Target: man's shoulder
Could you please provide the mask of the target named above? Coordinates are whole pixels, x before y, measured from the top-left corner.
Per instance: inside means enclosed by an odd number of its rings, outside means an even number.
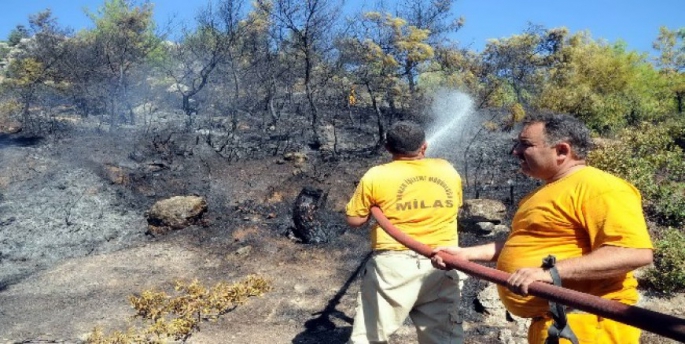
[[[455,169],[454,165],[450,162],[447,160],[440,158],[425,158],[427,159],[423,159],[425,166],[436,167],[452,169]]]
[[[371,179],[379,177],[377,176],[381,176],[385,175],[391,171],[391,167],[388,165],[391,163],[383,163],[385,164],[380,164],[369,168],[364,174],[363,178],[366,179]]]
[[[581,171],[579,182],[591,185],[593,189],[600,190],[606,190],[617,191],[621,189],[626,189],[635,190],[635,187],[631,183],[620,177],[606,171],[594,167],[588,166]]]
[[[448,160],[441,158],[426,158],[423,160],[429,163],[440,164],[444,164],[452,166],[452,165]]]

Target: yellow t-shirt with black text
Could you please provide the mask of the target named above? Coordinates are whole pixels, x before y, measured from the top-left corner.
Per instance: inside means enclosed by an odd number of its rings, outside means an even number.
[[[582,256],[604,245],[633,248],[653,248],[644,219],[639,191],[626,181],[593,167],[585,167],[568,176],[540,187],[521,200],[512,223],[512,230],[500,253],[497,264],[497,269],[511,273],[521,268],[541,266],[543,258],[551,254],[559,260]],[[581,281],[563,281],[563,287],[628,304],[635,304],[638,298],[637,283],[631,272],[623,276],[603,280]],[[512,313],[521,317],[532,317],[544,315],[549,309],[548,301],[541,298],[514,294],[505,287],[497,286],[500,296],[506,308]]]
[[[460,176],[450,163],[442,159],[427,158],[418,160],[396,160],[386,164],[376,166],[367,171],[360,181],[353,196],[345,208],[347,216],[364,217],[369,215],[371,206],[378,205],[384,214],[395,226],[415,239],[432,247],[457,245],[457,212],[462,203],[462,188]],[[370,236],[373,250],[406,250],[407,248],[393,239],[381,228],[376,224],[372,228]]]

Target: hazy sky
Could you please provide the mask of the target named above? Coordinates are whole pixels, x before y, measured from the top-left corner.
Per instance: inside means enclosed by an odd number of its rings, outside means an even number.
[[[529,22],[542,25],[547,28],[565,26],[572,32],[586,30],[590,31],[594,39],[604,38],[611,43],[621,39],[627,42],[629,49],[652,53],[651,44],[656,37],[660,26],[665,26],[671,29],[685,27],[685,0],[584,0],[562,1],[542,0],[457,0],[453,10],[455,18],[461,16],[465,18],[465,27],[450,38],[474,50],[481,51],[488,38],[506,37],[523,32]],[[90,19],[84,14],[84,7],[95,13],[105,0],[2,0],[0,7],[0,40],[6,40],[9,33],[17,24],[28,25],[28,15],[50,8],[60,25],[78,29],[91,27]],[[208,2],[203,1],[181,0],[150,1],[155,4],[155,18],[160,25],[175,16],[176,22],[183,20],[191,21],[198,9]],[[360,9],[371,9],[372,0],[346,0],[346,12],[355,12]]]

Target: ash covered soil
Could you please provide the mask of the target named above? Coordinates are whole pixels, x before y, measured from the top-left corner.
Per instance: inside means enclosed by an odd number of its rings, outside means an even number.
[[[236,282],[253,273],[270,280],[274,289],[261,297],[252,298],[211,322],[205,321],[186,343],[344,343],[349,336],[359,284],[356,274],[368,252],[366,230],[350,230],[326,244],[304,244],[292,236],[292,206],[303,186],[324,189],[328,194],[326,210],[330,225],[344,226],[343,208],[357,181],[369,166],[388,160],[388,156],[351,146],[348,153],[333,157],[292,142],[242,141],[234,154],[219,153],[202,135],[162,131],[143,133],[121,129],[114,134],[87,130],[73,130],[49,137],[3,136],[0,142],[0,343],[82,343],[97,326],[106,333],[136,325],[128,297],[150,289],[172,291],[175,281],[196,279],[208,287],[220,281]],[[488,283],[468,277],[465,282],[462,312],[468,343],[525,343],[525,322],[507,320],[502,309],[486,309],[471,296],[487,287]],[[162,235],[147,234],[146,212],[155,201],[178,195],[199,195],[206,198],[209,209],[201,223]],[[645,306],[673,315],[684,310],[680,296],[666,301],[647,296]],[[416,343],[412,325],[406,324],[393,338],[392,344]],[[349,142],[374,142],[372,134],[357,133]],[[460,242],[471,245],[481,240],[462,232]],[[646,334],[646,343],[669,343],[666,339]],[[288,151],[301,153],[299,161],[286,158]],[[483,141],[485,147],[497,146],[489,139]]]

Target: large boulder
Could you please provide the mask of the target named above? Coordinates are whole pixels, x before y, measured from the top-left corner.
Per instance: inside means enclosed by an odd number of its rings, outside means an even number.
[[[507,230],[506,226],[502,225],[507,213],[506,205],[501,201],[490,199],[472,199],[465,200],[459,212],[459,224],[461,229],[482,234],[489,234],[493,232]]]
[[[201,220],[203,215],[208,209],[206,201],[203,197],[197,196],[177,196],[162,200],[155,203],[146,214],[148,225],[148,233],[153,235],[160,234],[164,234],[171,230],[181,229],[197,223]]]

